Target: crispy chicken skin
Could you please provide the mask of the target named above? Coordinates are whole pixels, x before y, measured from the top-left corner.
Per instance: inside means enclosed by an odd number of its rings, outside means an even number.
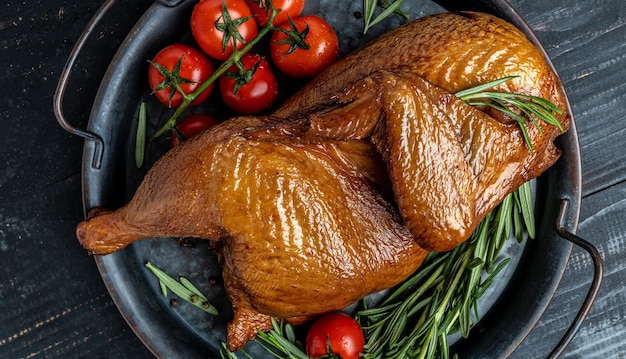
[[[82,245],[92,254],[107,254],[120,249],[137,240],[149,237],[200,237],[217,242],[225,286],[234,311],[227,338],[230,350],[236,350],[255,337],[258,330],[268,330],[272,316],[298,324],[313,316],[347,306],[366,295],[400,283],[419,267],[428,251],[447,251],[467,239],[485,215],[521,184],[541,174],[559,158],[559,151],[552,142],[562,131],[541,122],[541,131],[530,124],[527,128],[534,151],[529,150],[518,126],[496,113],[484,112],[459,100],[453,93],[468,87],[514,74],[520,77],[499,86],[498,90],[540,96],[565,109],[565,98],[556,77],[537,50],[517,29],[497,18],[479,13],[447,14],[426,17],[402,26],[334,64],[269,117],[237,117],[210,129],[166,153],[148,173],[130,202],[118,210],[98,213],[77,225],[77,236]],[[565,131],[569,126],[568,115],[557,115]]]
[[[387,169],[395,201],[405,224],[418,244],[429,251],[448,251],[467,239],[485,215],[523,183],[538,176],[556,161],[560,153],[551,140],[562,132],[557,127],[541,122],[539,129],[533,125],[526,126],[534,150],[525,145],[523,136],[516,123],[503,122],[465,103],[452,94],[434,85],[407,69],[378,71],[359,81],[335,96],[331,110],[315,113],[302,120],[287,124],[283,123],[247,133],[248,138],[276,141],[285,139],[286,133],[311,141],[369,139],[381,155]],[[568,127],[567,117],[561,116],[562,127]]]
[[[464,12],[437,14],[414,20],[387,33],[341,59],[306,85],[301,91],[284,103],[275,115],[283,117],[325,106],[334,95],[350,84],[380,70],[405,69],[452,93],[497,79],[514,75],[520,77],[495,88],[500,91],[534,95],[551,100],[560,108],[565,108],[565,98],[558,79],[544,59],[540,51],[526,37],[522,32],[506,21],[484,13]]]
[[[78,225],[78,236],[85,248],[96,254],[106,254],[138,239],[149,237],[197,237],[223,241],[220,253],[224,282],[236,316],[229,326],[228,341],[230,349],[237,349],[256,336],[258,329],[268,329],[271,315],[298,323],[313,315],[347,306],[366,295],[396,285],[418,268],[427,253],[413,239],[392,203],[377,189],[384,180],[384,165],[371,142],[364,140],[336,141],[301,141],[296,138],[277,140],[272,138],[248,140],[245,130],[221,141],[218,131],[209,131],[189,140],[165,154],[147,175],[131,201],[119,210],[99,215]]]

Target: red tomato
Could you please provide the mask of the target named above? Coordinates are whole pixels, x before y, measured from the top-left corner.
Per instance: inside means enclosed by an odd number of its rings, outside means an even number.
[[[309,330],[306,340],[306,351],[309,356],[316,358],[331,354],[335,354],[339,355],[343,359],[358,359],[360,354],[364,349],[365,341],[363,332],[357,321],[349,315],[339,312],[335,312],[324,315],[315,321]],[[327,351],[329,346],[332,352]]]
[[[273,62],[280,71],[292,77],[303,78],[309,78],[315,76],[335,61],[339,53],[339,47],[337,35],[329,24],[320,17],[311,15],[293,19],[291,23],[283,24],[279,26],[282,30],[292,31],[295,38],[281,31],[274,31],[270,41],[270,54]]]
[[[214,117],[204,114],[193,114],[186,117],[177,124],[175,132],[172,135],[171,146],[174,147],[178,145],[183,141],[196,135],[204,130],[213,126],[219,123]]]
[[[262,57],[256,54],[246,53],[241,60],[245,73],[240,73],[238,67],[234,65],[227,70],[219,79],[219,85],[222,98],[227,105],[234,110],[242,114],[253,114],[258,113],[270,107],[277,97],[278,93],[278,84],[275,76],[268,62]]]
[[[233,42],[236,42],[237,49],[240,49],[257,35],[258,29],[251,12],[244,0],[223,0],[204,0],[198,3],[193,9],[191,17],[191,29],[193,37],[202,49],[211,57],[223,61],[229,58],[233,51]],[[228,24],[232,24],[237,31],[232,31]],[[223,12],[223,3],[226,8],[226,12]]]
[[[272,3],[275,9],[281,11],[275,16],[273,24],[275,25],[279,25],[288,21],[288,17],[293,19],[300,16],[304,8],[305,3],[304,0],[274,0]],[[267,0],[245,0],[253,14],[258,25],[263,26],[267,24],[271,13],[270,2]]]
[[[183,100],[182,95],[171,86],[177,83],[185,94],[189,94],[193,92],[205,81],[210,77],[214,70],[213,64],[210,61],[201,51],[185,45],[179,44],[173,44],[161,50],[154,58],[149,68],[149,84],[155,96],[166,106],[175,108],[179,107]],[[210,85],[196,100],[192,102],[191,106],[197,106],[208,97],[214,85]],[[180,60],[180,67],[176,70],[177,64]]]

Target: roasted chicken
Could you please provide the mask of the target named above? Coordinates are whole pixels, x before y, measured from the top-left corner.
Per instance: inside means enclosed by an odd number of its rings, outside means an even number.
[[[472,107],[453,95],[458,90],[514,74],[519,78],[498,86],[498,90],[540,96],[565,110],[565,98],[556,77],[539,52],[517,29],[500,19],[481,13],[449,13],[426,17],[401,27],[346,57],[319,76],[269,117],[236,117],[189,140],[165,154],[148,173],[129,204],[115,211],[100,211],[78,225],[77,236],[84,247],[93,254],[107,254],[147,237],[200,237],[217,243],[226,289],[235,314],[228,328],[228,345],[234,351],[269,327],[271,316],[297,323],[319,314],[347,306],[366,295],[399,283],[418,268],[428,251],[447,251],[467,239],[486,214],[522,183],[538,176],[558,159],[559,151],[552,142],[562,131],[545,123],[527,127],[533,150],[526,145],[518,125],[497,112]],[[570,126],[568,115],[557,115],[564,131]]]

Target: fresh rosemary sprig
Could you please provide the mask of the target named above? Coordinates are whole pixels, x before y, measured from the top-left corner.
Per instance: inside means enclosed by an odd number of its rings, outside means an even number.
[[[408,19],[410,16],[399,8],[405,0],[385,0],[381,1],[377,0],[363,0],[364,26],[363,34],[366,34],[371,27],[379,23],[394,13],[396,13]],[[379,5],[383,8],[383,11],[375,17],[376,10]]]
[[[457,92],[456,96],[470,105],[491,107],[503,113],[518,122],[525,140],[532,153],[533,149],[532,144],[527,131],[526,126],[529,120],[541,131],[541,128],[536,120],[541,120],[549,124],[557,127],[562,131],[563,129],[555,114],[562,114],[562,110],[548,100],[535,96],[513,93],[486,91],[500,84],[518,77],[519,76],[509,76],[468,89]]]
[[[144,265],[158,278],[163,297],[168,295],[168,289],[181,298],[208,313],[214,315],[218,314],[217,309],[211,304],[209,302],[205,295],[193,284],[186,277],[180,277],[178,281],[159,268],[155,266],[150,262],[148,262]]]

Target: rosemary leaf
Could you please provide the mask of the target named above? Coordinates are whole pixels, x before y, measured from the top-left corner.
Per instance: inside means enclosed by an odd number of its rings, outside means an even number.
[[[292,326],[290,325],[285,325],[284,329],[286,334],[286,337],[289,342],[295,343],[296,341],[296,335],[294,330]]]
[[[364,0],[363,2],[364,14],[364,34],[366,33],[370,26],[369,25],[375,13],[376,8],[377,6],[378,0]]]
[[[511,260],[510,258],[506,258],[504,259],[498,263],[498,265],[489,272],[488,271],[489,275],[483,282],[480,286],[480,290],[477,293],[477,298],[480,298],[484,293],[490,286],[497,275]]]
[[[512,229],[512,224],[513,218],[509,215],[513,209],[514,196],[507,196],[500,205],[496,211],[496,224],[493,236],[493,240],[497,240],[500,242],[490,246],[490,251],[487,258],[488,265],[487,270],[488,272],[492,270],[492,266],[496,259],[506,239],[508,239],[508,234],[510,234]]]
[[[468,269],[472,269],[481,267],[484,263],[484,261],[479,258],[474,258],[473,260],[469,262],[467,267]]]
[[[145,102],[141,102],[139,112],[137,130],[136,134],[135,151],[135,165],[138,169],[143,165],[145,154],[146,131],[147,123],[146,106]]]
[[[526,182],[515,192],[520,204],[522,216],[524,220],[524,226],[530,238],[535,238],[535,227],[534,212],[533,207],[531,186],[530,182]]]
[[[206,301],[207,299],[201,291],[192,283],[186,278],[184,277],[180,277],[179,280],[182,285],[194,294]]]
[[[489,82],[476,86],[466,89],[460,91],[454,94],[456,97],[460,98],[466,102],[466,98],[471,100],[472,96],[481,97],[480,93],[481,93],[498,85],[511,80],[520,77],[518,76],[508,76]]]
[[[524,238],[524,234],[527,233],[525,230],[524,224],[523,217],[520,212],[516,212],[516,214],[512,216],[513,222],[513,234],[517,241],[520,243],[522,242]]]
[[[487,106],[495,109],[503,113],[518,122],[521,131],[524,139],[531,152],[533,152],[533,148],[527,129],[525,127],[528,121],[523,117],[510,109],[500,100],[492,97],[491,100],[494,102],[485,101],[481,101],[470,104]]]
[[[449,357],[449,350],[446,349],[449,347],[447,337],[448,339],[447,333],[441,333],[439,336],[439,352],[442,353],[442,359],[448,359]]]
[[[222,342],[221,344],[220,355],[221,359],[239,359],[237,355],[229,350],[227,346],[226,347],[226,343]]]
[[[229,350],[226,344],[227,343],[222,342],[221,344],[220,353],[220,357],[223,359],[240,359],[237,355]],[[254,359],[244,350],[239,350],[238,352],[242,354],[245,358],[252,359]]]
[[[159,285],[161,290],[164,297],[167,297],[168,293],[168,291],[167,287],[163,281],[159,280]]]

